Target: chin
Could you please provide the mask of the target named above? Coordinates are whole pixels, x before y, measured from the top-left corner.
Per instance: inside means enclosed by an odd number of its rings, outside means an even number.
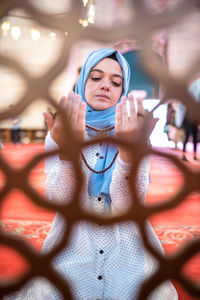
[[[93,109],[96,110],[105,110],[110,108],[115,105],[110,103],[100,102],[102,103],[97,103],[97,104],[92,106]]]
[[[99,111],[108,109],[112,106],[101,105],[103,106],[99,106],[93,107],[93,109]]]

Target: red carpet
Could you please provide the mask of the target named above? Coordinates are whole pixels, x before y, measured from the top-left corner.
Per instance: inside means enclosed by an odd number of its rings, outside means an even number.
[[[24,194],[17,190],[13,190],[5,199],[1,211],[1,220],[0,225],[5,231],[15,235],[24,237],[34,247],[39,251],[50,228],[55,213],[40,208],[33,204]],[[151,222],[165,250],[166,254],[170,254],[182,247],[188,240],[200,237],[200,220],[199,216],[200,210],[200,194],[195,193],[189,196],[184,203],[180,205],[175,209],[152,217]],[[161,201],[167,201],[180,187],[183,183],[183,179],[179,170],[167,160],[160,157],[151,157],[151,180],[149,192],[147,198],[148,205]],[[44,146],[39,144],[19,145],[13,145],[7,144],[2,151],[2,153],[12,166],[21,167],[27,163],[34,155],[44,150]],[[28,267],[26,263],[15,251],[1,246],[0,249],[0,279],[16,276],[25,272]],[[44,194],[45,187],[44,160],[31,171],[30,181],[33,185],[40,193]],[[200,274],[200,254],[192,259],[184,267],[183,272],[190,278],[199,282]],[[179,299],[184,300],[192,300],[197,299],[188,295],[182,288],[175,283],[179,295]],[[191,162],[186,164],[195,170],[200,168],[200,161],[194,162],[190,153],[187,155]],[[0,188],[2,188],[4,181],[4,176],[0,171]],[[162,149],[162,151],[167,151],[172,152],[179,157],[182,154],[178,151]]]

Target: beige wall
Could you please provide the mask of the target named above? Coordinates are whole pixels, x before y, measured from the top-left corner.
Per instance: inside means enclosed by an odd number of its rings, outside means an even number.
[[[200,54],[200,13],[195,13],[191,15],[186,18],[176,26],[169,31],[169,51],[168,55],[169,59],[169,67],[172,72],[177,75],[183,76],[187,71],[195,60]]]
[[[14,18],[10,18],[11,25],[20,25],[22,28],[22,35],[19,40],[14,41],[10,35],[3,36],[1,31],[0,42],[0,52],[13,57],[22,63],[25,68],[32,74],[37,76],[45,73],[51,65],[55,62],[57,53],[59,53],[61,45],[59,37],[54,40],[49,39],[49,30],[39,27],[42,36],[38,42],[34,42],[30,36],[30,27],[35,26],[31,20]],[[200,15],[194,12],[194,14],[185,19],[174,27],[168,30],[169,38],[169,50],[168,54],[169,68],[174,74],[182,76],[186,71],[199,53],[200,41]],[[66,95],[73,86],[76,80],[77,72],[77,68],[82,65],[86,57],[92,49],[112,45],[104,45],[90,41],[84,41],[73,46],[67,68],[63,72],[53,83],[50,90],[54,98],[59,100],[62,95]],[[15,104],[22,95],[26,88],[23,81],[13,70],[4,68],[0,66],[0,111],[8,108],[10,104]],[[42,115],[48,105],[44,100],[40,99],[23,112],[22,117],[22,126],[29,128],[43,128],[44,123]],[[117,17],[112,12],[114,1],[111,1],[106,11],[105,9],[104,18],[109,26],[109,13],[112,18],[112,22],[116,22]],[[102,0],[95,1],[99,7],[97,17],[97,22],[100,26],[103,8]],[[0,127],[5,127],[10,126],[10,119],[0,123]],[[70,1],[59,0],[60,4],[67,3]],[[124,9],[122,13],[126,14],[128,10]],[[124,0],[124,4],[128,4],[128,0]],[[47,0],[42,0],[48,2]]]

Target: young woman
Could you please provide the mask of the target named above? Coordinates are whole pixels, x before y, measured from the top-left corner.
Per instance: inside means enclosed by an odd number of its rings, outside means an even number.
[[[108,227],[81,221],[73,229],[70,242],[56,257],[53,261],[54,267],[70,284],[74,300],[89,300],[98,299],[113,300],[124,300],[137,299],[141,284],[157,269],[157,264],[144,248],[138,228],[134,223],[129,221]],[[130,75],[128,63],[120,53],[112,49],[100,49],[91,53],[82,68],[76,87],[75,94],[71,92],[68,97],[63,97],[60,104],[67,112],[75,135],[79,137],[81,141],[95,137],[105,131],[108,135],[131,138],[136,132],[139,125],[134,99],[129,96],[130,108],[130,117],[126,109],[126,96]],[[81,196],[82,205],[84,209],[99,215],[121,213],[126,211],[130,205],[131,199],[127,177],[131,167],[131,161],[130,154],[123,148],[106,143],[101,144],[97,143],[89,147],[85,147],[82,152],[82,170],[85,180]],[[73,166],[66,154],[46,159],[47,191],[47,196],[54,201],[60,202],[70,198],[75,187],[75,182]],[[49,132],[46,139],[46,149],[50,150],[58,147],[62,144],[65,134],[59,115],[54,120],[50,114],[44,113],[49,128]],[[51,285],[46,282],[41,285],[39,283],[29,290],[25,299],[62,299],[60,293]],[[56,246],[64,230],[65,222],[61,216],[57,214],[43,247],[43,253],[48,252]],[[147,159],[141,163],[137,181],[137,188],[141,199],[145,200],[149,179],[149,163]],[[153,294],[151,299],[177,299],[177,293],[170,282],[165,282]],[[157,237],[149,225],[148,233],[153,245],[161,250],[161,246]]]

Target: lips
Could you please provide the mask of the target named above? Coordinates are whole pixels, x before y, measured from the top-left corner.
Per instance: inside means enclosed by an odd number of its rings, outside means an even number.
[[[110,99],[107,95],[103,94],[99,94],[95,96],[102,99],[109,100]]]

